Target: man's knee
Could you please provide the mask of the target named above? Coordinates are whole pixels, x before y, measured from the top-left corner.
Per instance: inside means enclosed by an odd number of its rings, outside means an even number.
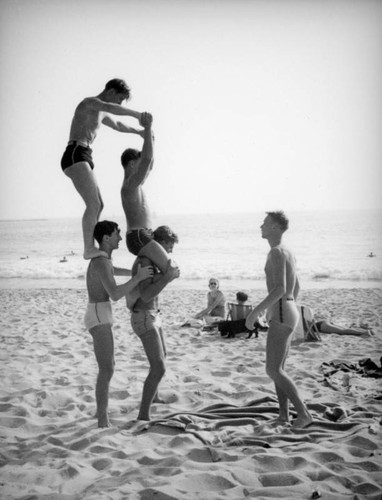
[[[106,362],[100,363],[99,367],[99,371],[102,376],[109,380],[111,379],[114,373],[114,361],[110,361]]]
[[[275,379],[277,376],[278,371],[275,366],[272,365],[267,363],[265,369],[266,373],[271,379]]]
[[[159,359],[154,362],[151,367],[152,371],[156,373],[155,374],[156,376],[161,378],[165,375],[166,369],[165,361],[163,359]]]

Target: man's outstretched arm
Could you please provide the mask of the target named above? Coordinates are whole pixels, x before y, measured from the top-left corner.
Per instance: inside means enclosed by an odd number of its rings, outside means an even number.
[[[143,136],[144,141],[137,171],[132,177],[134,185],[142,185],[151,171],[153,166],[154,158],[153,160],[154,150],[154,140],[152,130],[152,118],[151,114],[147,113],[142,113],[141,122],[142,126],[144,127]]]
[[[129,126],[118,120],[113,120],[110,116],[106,115],[101,122],[105,125],[117,131],[125,133],[130,133],[139,135],[143,137],[144,137],[144,129],[137,129],[133,127]]]

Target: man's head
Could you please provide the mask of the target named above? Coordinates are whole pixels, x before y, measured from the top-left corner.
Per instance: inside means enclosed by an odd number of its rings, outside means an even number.
[[[248,300],[248,296],[245,292],[239,291],[238,293],[237,291],[236,298],[238,303],[243,303],[247,301]]]
[[[93,235],[98,244],[104,246],[104,245],[109,246],[110,250],[118,248],[119,242],[122,239],[120,235],[120,230],[117,223],[110,221],[105,220],[97,222],[96,226],[95,226]]]
[[[179,242],[178,236],[166,225],[162,225],[157,228],[153,233],[153,237],[155,241],[156,241],[165,249],[167,253],[172,253],[173,248],[175,243]]]
[[[112,79],[106,83],[103,93],[107,95],[109,103],[110,102],[121,104],[124,100],[128,100],[130,97],[131,89],[127,85],[124,80],[120,79]]]
[[[121,158],[121,163],[124,169],[127,173],[131,173],[134,169],[134,168],[141,156],[141,152],[135,149],[129,148],[122,153]]]
[[[271,212],[266,212],[267,216],[265,218],[263,223],[261,227],[262,233],[262,238],[267,238],[273,234],[282,234],[288,229],[289,225],[289,221],[284,212],[282,211],[275,211]]]

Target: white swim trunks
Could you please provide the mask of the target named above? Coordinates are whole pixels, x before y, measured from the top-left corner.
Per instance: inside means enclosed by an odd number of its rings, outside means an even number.
[[[106,302],[92,303],[88,303],[84,319],[85,326],[89,330],[94,327],[105,324],[113,325],[113,319],[111,303],[110,300]]]

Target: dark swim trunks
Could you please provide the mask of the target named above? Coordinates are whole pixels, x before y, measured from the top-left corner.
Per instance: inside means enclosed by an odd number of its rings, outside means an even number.
[[[126,244],[129,251],[133,254],[137,256],[144,246],[148,243],[153,240],[153,234],[151,229],[144,228],[135,229],[131,230],[126,233]]]
[[[61,167],[63,171],[67,168],[77,163],[82,162],[87,162],[92,170],[94,169],[94,165],[92,157],[92,149],[79,143],[74,141],[70,141],[65,151],[61,160]]]

